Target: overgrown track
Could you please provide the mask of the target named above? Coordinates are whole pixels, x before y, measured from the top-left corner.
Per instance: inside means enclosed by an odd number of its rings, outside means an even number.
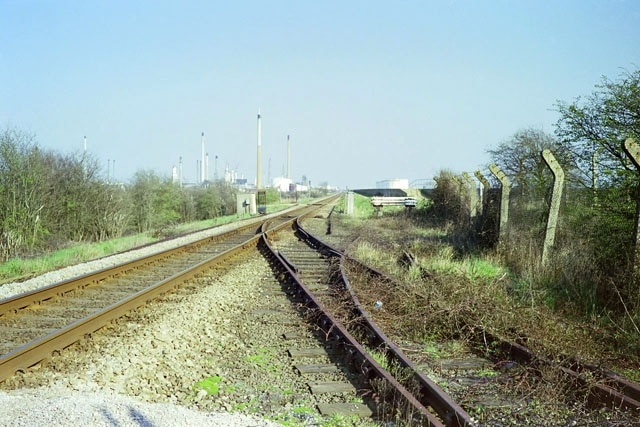
[[[299,241],[280,244],[280,250],[301,279],[311,287],[321,291],[316,295],[322,304],[331,305],[331,298],[340,297],[342,309],[349,310],[349,314],[344,316],[343,322],[349,326],[349,330],[364,344],[382,354],[386,366],[396,367],[409,381],[404,382],[409,389],[418,389],[416,396],[423,405],[432,409],[446,422],[452,425],[470,425],[470,417],[426,376],[421,373],[419,362],[424,363],[424,354],[412,363],[414,349],[410,346],[410,358],[403,354],[400,348],[405,348],[390,341],[375,324],[367,311],[360,303],[348,280],[345,263],[358,264],[358,269],[366,272],[362,276],[365,282],[369,280],[382,280],[391,283],[391,287],[398,289],[400,285],[380,271],[368,267],[351,258],[342,255],[340,251],[328,245],[309,233],[297,221],[296,226]],[[504,367],[508,365],[519,368],[509,371],[512,376],[519,372],[540,373],[543,366],[551,366],[559,372],[557,389],[564,389],[568,386],[573,387],[573,393],[580,398],[581,393],[590,407],[598,409],[607,406],[613,410],[621,409],[640,414],[640,385],[611,372],[570,360],[560,361],[546,359],[533,353],[520,343],[508,342],[476,328],[468,328],[475,332],[475,343],[477,347],[487,349],[483,356],[491,358],[475,369],[485,369],[492,366]],[[450,371],[457,377],[466,369],[465,363],[480,363],[482,359],[460,360],[458,365],[452,360]],[[321,276],[322,263],[326,271],[323,280],[333,287],[331,292],[322,291],[322,285],[315,279]],[[323,262],[317,262],[318,270],[312,268],[314,256],[308,252],[313,247],[317,253],[322,254]],[[505,400],[497,399],[500,405],[508,404],[510,400],[507,396],[515,394],[512,389],[505,389]],[[486,377],[472,380],[472,384],[494,380]],[[339,259],[339,273],[336,267],[326,267],[332,265],[331,259]],[[339,287],[344,287],[347,295],[340,293]],[[514,385],[507,381],[504,386],[509,388]],[[503,375],[494,378],[499,382]]]
[[[481,341],[488,347],[495,348],[496,352],[508,356],[510,360],[522,364],[527,364],[538,370],[545,366],[556,367],[571,383],[576,389],[586,391],[586,397],[589,404],[594,408],[605,406],[612,408],[635,411],[640,415],[640,384],[631,381],[615,373],[596,366],[584,364],[574,360],[561,360],[553,361],[536,354],[520,343],[506,341],[486,331],[475,331],[476,341]]]
[[[471,425],[470,416],[436,384],[421,372],[393,341],[387,337],[371,318],[368,313],[360,303],[358,298],[351,286],[344,265],[346,257],[339,251],[326,244],[316,237],[304,230],[300,223],[296,222],[298,233],[305,242],[321,251],[337,256],[339,260],[340,274],[334,284],[348,291],[350,303],[348,307],[353,329],[366,341],[368,346],[383,354],[387,364],[395,367],[405,374],[405,383],[417,390],[416,395],[418,399],[424,406],[429,407],[441,417],[448,425],[455,426]],[[383,273],[370,269],[379,275]],[[360,265],[368,270],[368,266]]]
[[[251,223],[227,233],[199,240],[192,243],[69,280],[53,284],[47,287],[0,301],[0,362],[0,381],[43,360],[99,329],[109,322],[167,292],[216,265],[244,250],[255,248],[259,240],[259,223]],[[317,206],[300,208],[267,221],[270,226],[276,227]]]
[[[357,300],[349,299],[336,304],[336,299],[340,299],[340,291],[346,287],[346,277],[335,268],[342,255],[339,251],[323,243],[302,228],[297,220],[294,225],[297,238],[267,233],[274,245],[268,244],[270,255],[286,279],[298,289],[298,296],[304,300],[308,311],[321,313],[316,316],[316,321],[325,332],[327,341],[347,352],[353,369],[360,371],[366,378],[372,393],[378,395],[377,405],[378,417],[386,420],[392,412],[402,411],[402,421],[408,424],[462,426],[471,424],[469,415],[453,401],[433,382],[421,374],[392,342],[361,312],[354,311],[359,305]],[[383,350],[385,361],[379,363],[364,346],[374,343],[374,350]],[[329,314],[323,310],[330,305],[337,314]],[[345,320],[342,324],[336,316]],[[375,343],[370,337],[376,336]],[[380,363],[384,364],[388,369],[383,368]]]
[[[467,337],[477,348],[484,349],[482,356],[491,358],[487,365],[516,367],[540,375],[543,369],[549,368],[556,369],[559,374],[558,379],[563,384],[558,384],[558,389],[564,389],[568,384],[576,395],[583,394],[588,405],[595,409],[606,407],[625,410],[640,414],[640,384],[634,382],[617,374],[592,365],[587,365],[575,360],[567,360],[559,355],[554,361],[536,354],[520,342],[510,342],[494,335],[474,325],[467,325],[463,330]],[[397,349],[387,344],[383,334],[375,326],[367,312],[360,303],[349,283],[346,272],[345,263],[351,263],[351,270],[355,266],[364,281],[383,281],[388,283],[390,288],[398,288],[402,286],[383,272],[367,266],[352,258],[346,256],[341,258],[340,268],[350,295],[355,302],[354,317],[362,320],[372,346],[381,346],[394,357]],[[311,236],[312,245],[319,247],[324,244]],[[400,357],[397,362],[404,367],[406,362]]]

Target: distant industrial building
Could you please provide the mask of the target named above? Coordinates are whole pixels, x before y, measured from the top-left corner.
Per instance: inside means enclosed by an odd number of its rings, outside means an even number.
[[[281,192],[289,192],[293,183],[292,179],[283,177],[275,177],[272,182],[272,186]]]
[[[381,189],[409,189],[409,183],[408,179],[393,179],[389,180],[380,181],[376,182],[376,188]]]

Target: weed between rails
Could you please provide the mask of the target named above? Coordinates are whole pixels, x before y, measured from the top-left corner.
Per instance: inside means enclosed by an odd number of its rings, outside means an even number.
[[[570,357],[593,363],[627,361],[623,366],[633,366],[637,372],[637,362],[633,356],[609,350],[600,330],[590,324],[554,311],[544,301],[544,297],[524,281],[514,279],[507,269],[501,266],[495,255],[461,256],[446,240],[444,232],[414,227],[405,218],[389,216],[369,219],[361,229],[360,238],[347,250],[351,256],[396,278],[396,282],[391,283],[371,275],[351,261],[346,264],[349,277],[362,303],[373,315],[377,324],[389,335],[405,340],[424,344],[427,352],[434,341],[454,339],[463,343],[474,329],[486,330],[507,340],[526,341],[527,346],[540,355],[551,358]],[[569,388],[558,387],[558,372],[546,367],[541,376],[526,372],[512,379],[515,393],[526,398],[534,388],[552,400],[568,397]],[[376,300],[383,303],[382,309],[373,309]],[[479,348],[482,353],[492,350],[488,348]],[[430,348],[434,353],[442,349]]]

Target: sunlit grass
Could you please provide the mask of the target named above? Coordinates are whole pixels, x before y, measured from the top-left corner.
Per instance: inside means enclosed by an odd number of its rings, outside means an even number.
[[[375,210],[371,204],[371,198],[355,193],[353,193],[353,211],[349,218],[364,219],[373,216],[375,212]],[[346,213],[347,207],[347,194],[344,194],[340,199],[336,207],[337,211],[342,213]]]
[[[371,243],[366,241],[361,241],[354,247],[351,254],[356,258],[360,260],[364,263],[368,265],[377,266],[381,264],[381,260],[383,257],[384,252],[377,248]]]
[[[155,242],[161,238],[193,232],[230,223],[250,216],[239,216],[234,214],[207,220],[175,225],[160,233],[156,231],[126,236],[102,242],[76,244],[67,248],[61,249],[39,256],[28,258],[18,258],[12,259],[0,265],[0,282],[6,283],[27,277],[41,274],[71,265],[85,262],[131,249],[136,247]],[[281,204],[268,205],[268,212],[276,212],[291,207],[291,204]]]
[[[26,259],[17,258],[8,261],[0,265],[0,280],[7,281],[26,276],[40,274],[67,266],[84,262],[133,248],[145,244],[158,240],[146,234],[137,234],[110,240],[107,242],[100,242],[92,244],[81,244],[71,247],[59,250],[37,257]]]

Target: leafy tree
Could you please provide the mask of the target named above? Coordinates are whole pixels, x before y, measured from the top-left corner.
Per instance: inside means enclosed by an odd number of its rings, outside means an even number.
[[[130,211],[129,200],[125,188],[119,185],[97,182],[93,182],[88,190],[93,195],[92,202],[89,206],[88,213],[91,222],[88,226],[87,232],[92,240],[101,241],[118,237],[122,235],[125,231],[130,217]]]
[[[595,86],[596,90],[583,101],[579,98],[572,103],[558,102],[558,110],[560,117],[557,124],[556,132],[561,139],[560,143],[572,153],[583,184],[592,190],[592,194],[596,197],[590,217],[597,216],[602,223],[600,230],[617,241],[618,252],[631,240],[627,235],[623,237],[620,233],[633,226],[634,214],[634,202],[639,196],[638,182],[640,173],[630,162],[623,149],[623,141],[630,137],[638,139],[640,135],[640,69],[632,72],[625,72],[615,82],[603,76],[601,83]],[[619,231],[615,235],[607,232],[607,224]]]
[[[202,220],[210,219],[224,215],[229,215],[235,213],[236,205],[236,192],[233,187],[222,181],[218,181],[209,185],[205,188],[194,189],[193,194],[196,211],[196,218]]]
[[[556,133],[560,138],[560,143],[571,152],[582,184],[590,189],[591,201],[584,196],[582,205],[570,212],[570,219],[577,237],[588,236],[590,240],[591,258],[604,278],[621,277],[628,269],[635,218],[635,202],[640,194],[638,186],[640,173],[630,162],[623,150],[623,141],[630,137],[637,139],[640,135],[640,70],[622,73],[615,81],[603,77],[592,94],[583,99],[579,98],[570,103],[558,102],[557,106],[560,117],[556,126]],[[606,305],[605,301],[619,302],[621,297],[640,308],[638,285],[625,279],[620,281],[619,294],[614,294],[609,283],[599,283],[599,304]]]
[[[97,202],[95,192],[103,185],[98,176],[99,169],[96,161],[89,157],[78,158],[72,155],[65,156],[51,152],[44,154],[46,182],[47,189],[45,200],[44,219],[48,230],[54,240],[70,240],[74,241],[91,240],[96,234],[92,231],[94,220],[90,213],[94,210],[92,205]]]
[[[631,137],[638,139],[640,135],[640,70],[623,73],[616,82],[604,77],[593,93],[583,101],[580,97],[571,103],[558,102],[557,106],[560,117],[556,126],[556,133],[561,139],[561,144],[572,152],[585,184],[593,188],[603,185],[629,185],[629,179],[636,183],[638,172],[633,168],[623,150],[622,145],[625,139]]]
[[[196,210],[196,218],[199,220],[204,220],[214,218],[220,216],[222,211],[222,201],[219,193],[216,187],[212,186],[199,188],[194,191]]]
[[[230,215],[236,213],[236,204],[237,192],[236,188],[223,181],[217,181],[214,185],[218,192],[220,197],[221,203],[221,215]]]

